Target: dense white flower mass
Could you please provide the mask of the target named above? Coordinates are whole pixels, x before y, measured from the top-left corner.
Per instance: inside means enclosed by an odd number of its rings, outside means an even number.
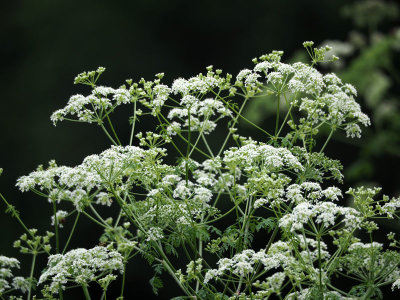
[[[297,172],[302,171],[304,168],[295,156],[286,148],[278,148],[261,143],[251,141],[239,148],[232,148],[224,152],[223,162],[227,165],[229,169],[233,172],[238,168],[248,173],[250,173],[259,169],[270,173],[284,169],[282,168],[292,169]]]
[[[339,206],[331,202],[319,202],[315,204],[312,204],[308,202],[302,202],[294,207],[293,211],[283,216],[279,221],[279,226],[293,232],[304,228],[304,226],[313,220],[318,224],[321,224],[328,228],[334,225],[336,219],[340,216],[344,216],[343,221],[346,227],[346,230],[350,231],[360,226],[362,218],[359,212],[353,208]]]
[[[280,58],[269,58],[269,61],[258,62],[252,71],[247,69],[240,72],[236,79],[241,82],[246,78],[253,77],[258,79],[261,76],[254,76],[254,74],[262,73],[265,78],[267,83],[271,85],[271,89],[277,94],[290,93],[295,97],[288,104],[298,107],[299,111],[305,113],[306,117],[300,120],[299,128],[304,127],[308,121],[313,126],[323,123],[329,124],[333,129],[340,128],[344,129],[348,137],[361,137],[361,129],[359,125],[370,126],[370,121],[367,115],[361,112],[360,105],[356,102],[354,98],[357,94],[356,89],[350,84],[345,84],[333,73],[323,75],[312,66],[299,62],[291,65],[280,62]],[[298,96],[299,94],[303,95],[299,100]]]
[[[127,190],[135,181],[145,186],[152,186],[158,175],[156,166],[159,165],[160,169],[168,172],[168,167],[161,165],[159,160],[164,154],[164,149],[155,148],[147,150],[134,146],[114,146],[98,155],[91,155],[85,158],[82,164],[75,167],[57,166],[55,162],[51,161],[48,169],[38,168],[38,170],[19,178],[16,185],[24,192],[30,189],[35,189],[48,192],[48,199],[57,201],[66,200],[72,201],[75,206],[78,210],[82,210],[92,199],[92,193],[94,189],[109,189],[111,182],[118,185],[119,191]],[[96,203],[109,206],[111,203],[110,195],[104,192],[95,195],[97,199]]]
[[[200,131],[207,134],[213,131],[217,125],[216,122],[225,116],[232,117],[232,112],[225,107],[224,103],[220,100],[212,98],[208,98],[201,100],[191,95],[184,95],[180,102],[181,107],[174,108],[169,111],[168,118],[171,119],[176,119],[181,122],[174,121],[168,126],[167,130],[172,136],[178,132],[183,128],[189,129],[192,131]]]
[[[69,282],[87,285],[89,282],[98,280],[102,278],[107,274],[116,271],[123,273],[123,258],[121,254],[115,251],[111,251],[104,247],[97,246],[91,249],[86,249],[80,248],[69,251],[64,255],[58,254],[49,256],[48,267],[42,274],[39,279],[39,284],[43,283],[49,280],[51,281],[49,288],[50,293],[58,293],[60,288],[64,289]]]

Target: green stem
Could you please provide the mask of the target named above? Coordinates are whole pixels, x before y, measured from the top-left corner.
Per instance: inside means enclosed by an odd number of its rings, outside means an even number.
[[[118,145],[108,132],[107,130],[101,122],[100,125],[102,129],[113,144],[116,146]]]
[[[86,300],[91,300],[91,298],[88,290],[87,285],[82,285],[82,287],[85,297]]]
[[[371,295],[373,291],[374,290],[370,287],[368,287],[368,289],[364,296],[361,300],[369,300]]]
[[[280,95],[278,92],[277,97],[277,110],[276,117],[275,134],[275,139],[278,135],[279,122],[280,108]]]
[[[188,136],[187,141],[188,139],[187,147],[186,162],[185,166],[186,174],[186,185],[188,185],[189,169],[189,165],[188,167],[189,161],[190,150],[191,140],[191,131],[190,116],[191,116],[190,112],[190,108],[189,106],[188,113]]]
[[[134,130],[135,130],[136,116],[136,100],[134,103],[134,114],[132,124],[130,139],[129,144],[131,146],[133,142]]]
[[[294,102],[292,102],[291,106],[290,106],[286,115],[278,131],[277,136],[279,136],[289,116],[291,116],[292,120],[293,120],[293,118],[291,115],[291,112],[293,105]],[[285,99],[286,101],[286,97],[285,95]]]
[[[317,236],[318,250],[318,257],[319,273],[319,284],[321,288],[322,286],[322,268],[321,251],[320,237],[319,232]],[[305,240],[306,242],[306,239]],[[308,247],[307,248],[308,250]]]
[[[231,110],[246,122],[253,126],[257,129],[261,131],[270,137],[273,137],[273,135],[269,133],[259,126],[245,117],[241,114],[240,115],[236,109],[235,111],[235,108],[223,98],[221,97],[218,98],[226,104],[229,108]]]
[[[58,226],[57,209],[55,200],[53,200],[53,206],[54,224],[55,229],[56,245],[56,253],[59,253],[59,233]]]
[[[160,117],[169,125],[170,123],[166,117],[160,113],[160,114],[157,115],[159,122],[165,132],[165,129],[162,122],[161,121],[158,116],[162,116]],[[197,147],[193,147],[195,150],[203,155],[208,158],[212,158],[210,156],[203,151]],[[188,140],[178,132],[177,131],[177,136],[178,136],[186,143],[188,143]],[[175,148],[179,153],[182,157],[185,157],[179,149],[174,143],[172,140],[171,142]]]
[[[123,295],[125,287],[126,275],[125,277],[126,271],[126,261],[124,261],[124,270],[123,274],[121,287],[120,298],[123,299]]]
[[[80,212],[78,212],[76,217],[72,228],[70,234],[66,243],[62,252],[62,254],[64,254],[69,244],[76,227],[80,214]]]
[[[111,121],[107,113],[107,119],[111,129],[119,145],[121,145],[121,143],[119,139],[117,133],[116,135],[116,131],[115,131]]]
[[[35,267],[36,259],[37,254],[35,250],[33,253],[33,255],[31,267],[29,279],[30,282],[27,296],[27,300],[30,300],[31,296],[31,290],[33,282],[33,276]]]
[[[233,123],[230,129],[234,129],[233,128],[236,124],[240,115],[241,115],[244,108],[249,98],[246,96],[242,105],[240,108],[238,113],[233,121]],[[220,155],[224,149],[232,133],[231,130],[230,130],[223,143],[217,155],[217,156],[221,156]]]
[[[327,145],[333,134],[334,130],[333,128],[330,132],[330,133],[324,144],[321,149],[320,152],[321,153],[324,151]]]

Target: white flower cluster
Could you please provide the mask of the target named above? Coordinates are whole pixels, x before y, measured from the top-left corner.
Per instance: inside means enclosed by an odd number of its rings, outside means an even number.
[[[0,295],[9,289],[13,288],[20,291],[24,293],[29,289],[30,284],[28,280],[22,277],[14,277],[12,270],[16,268],[19,269],[20,265],[19,261],[15,258],[11,258],[1,255],[0,256]]]
[[[51,116],[51,120],[55,126],[58,121],[63,121],[68,115],[72,116],[76,116],[79,121],[91,123],[100,121],[103,113],[120,105],[130,103],[132,98],[129,91],[125,88],[114,89],[110,87],[98,86],[93,89],[90,95],[84,96],[80,94],[72,96],[65,107],[54,112]]]
[[[177,119],[181,122],[173,121],[167,128],[167,132],[171,135],[175,135],[183,129],[189,129],[189,125],[191,131],[199,131],[208,134],[213,131],[217,125],[217,121],[226,116],[232,117],[231,111],[226,107],[222,101],[216,98],[208,98],[201,100],[192,95],[184,95],[180,102],[181,107],[170,109],[168,116],[169,120]]]
[[[303,167],[295,156],[286,148],[277,148],[266,144],[250,141],[245,145],[238,148],[234,147],[227,150],[224,153],[223,161],[234,174],[238,169],[242,170],[246,173],[250,173],[261,170],[269,173],[281,171],[283,168],[287,169],[291,169],[297,172],[304,170]]]
[[[218,269],[214,269],[208,270],[205,276],[204,282],[206,283],[210,281],[211,279],[221,277],[224,273],[228,274],[231,273],[239,278],[248,276],[254,272],[254,268],[256,263],[260,263],[264,265],[265,270],[268,270],[280,267],[280,261],[266,254],[264,250],[261,250],[257,252],[251,249],[247,249],[238,254],[234,255],[234,257],[230,259],[228,258],[223,258],[218,261]]]
[[[148,230],[147,235],[146,241],[158,241],[164,237],[162,229],[158,227],[153,227]]]
[[[331,202],[319,202],[315,204],[307,202],[301,202],[294,208],[292,212],[284,215],[279,221],[279,225],[280,227],[293,232],[303,229],[305,225],[314,220],[316,224],[321,224],[328,228],[335,225],[335,221],[339,216],[343,216],[344,218],[341,222],[345,223],[346,229],[350,231],[360,226],[362,219],[360,213],[353,208],[345,207],[341,207]]]
[[[43,283],[50,279],[51,282],[49,287],[49,291],[54,294],[58,293],[59,289],[65,289],[68,282],[70,282],[85,285],[92,281],[96,281],[115,271],[119,271],[122,275],[123,271],[123,258],[121,254],[116,251],[111,251],[104,247],[97,246],[91,249],[78,248],[70,251],[64,255],[58,254],[49,256],[48,267],[42,274],[39,279],[39,284]]]
[[[293,184],[287,187],[286,196],[289,201],[298,204],[305,201],[309,202],[313,202],[315,203],[319,201],[323,198],[330,201],[338,201],[340,196],[342,198],[342,193],[340,189],[336,187],[329,187],[323,190],[319,183],[313,182],[304,182],[301,184]]]
[[[210,209],[214,209],[208,204],[213,196],[212,191],[201,184],[192,182],[189,180],[183,180],[180,175],[168,174],[160,182],[156,184],[154,189],[150,190],[147,195],[146,201],[138,203],[136,211],[140,216],[141,222],[149,224],[150,228],[147,240],[155,240],[162,237],[162,228],[181,226],[185,227],[190,225],[197,219],[198,219]],[[153,227],[155,223],[161,228]]]
[[[169,169],[160,165],[159,158],[164,155],[165,150],[157,148],[145,150],[135,146],[113,146],[98,155],[92,155],[85,158],[82,164],[75,167],[57,166],[54,161],[50,162],[49,168],[45,170],[41,167],[28,175],[19,178],[16,185],[24,192],[30,189],[36,189],[44,191],[48,193],[49,200],[54,201],[68,200],[72,202],[78,210],[82,210],[85,206],[94,196],[98,197],[96,203],[104,205],[110,205],[110,199],[108,194],[100,193],[91,195],[92,189],[108,189],[111,184],[118,185],[117,192],[127,190],[132,186],[133,182],[138,182],[144,186],[152,186],[158,175],[156,167],[158,165],[163,169]]]
[[[220,278],[222,279],[224,275],[233,275],[239,278],[253,276],[255,271],[265,273],[268,271],[277,270],[262,283],[258,282],[256,286],[261,289],[260,294],[269,295],[277,292],[285,277],[300,279],[306,277],[313,281],[317,282],[317,275],[319,271],[313,267],[314,262],[320,257],[327,260],[330,256],[327,250],[327,245],[323,242],[319,242],[319,248],[316,240],[309,238],[305,238],[301,235],[293,236],[293,241],[289,242],[278,241],[272,244],[267,253],[263,250],[256,252],[250,249],[245,250],[235,255],[231,258],[222,258],[217,263],[219,269],[209,269],[205,275],[205,283],[209,282],[211,279]],[[293,254],[295,252],[299,253],[300,258],[296,258]],[[262,271],[258,266],[263,266]],[[278,270],[283,268],[283,272]]]
[[[241,71],[236,78],[238,83],[246,86],[250,86],[254,89],[262,84],[261,76],[263,76],[267,84],[267,89],[272,90],[274,93],[281,94],[288,92],[295,96],[290,105],[298,106],[299,110],[306,114],[306,118],[299,119],[301,124],[298,128],[303,127],[308,122],[307,126],[311,126],[323,123],[329,124],[334,128],[341,128],[345,130],[348,137],[361,137],[361,129],[358,124],[369,126],[370,122],[368,116],[361,112],[360,105],[356,102],[354,98],[357,94],[355,88],[349,84],[345,84],[333,73],[323,75],[313,67],[300,62],[292,64],[285,64],[280,61],[281,52],[274,52],[274,53],[260,57],[261,61],[255,60],[256,64],[253,70],[246,69]],[[298,99],[301,94],[302,98]]]
[[[213,67],[211,66],[207,67],[208,71],[206,75],[200,74],[187,80],[182,78],[179,78],[174,81],[172,85],[172,92],[175,94],[180,94],[183,96],[191,94],[205,94],[212,89],[223,88],[226,83],[229,82],[229,77],[225,78],[220,77],[221,71],[219,70],[213,71]]]
[[[384,204],[383,206],[379,207],[379,211],[380,210],[382,214],[388,214],[386,215],[390,218],[393,218],[395,213],[400,207],[400,197],[398,198],[394,198]]]

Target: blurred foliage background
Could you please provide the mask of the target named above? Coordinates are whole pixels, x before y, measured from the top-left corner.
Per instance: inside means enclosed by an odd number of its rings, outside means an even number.
[[[5,169],[0,181],[0,191],[17,207],[28,226],[50,230],[51,206],[31,194],[20,194],[15,187],[16,179],[54,158],[59,164],[76,165],[87,155],[100,152],[109,146],[107,140],[96,126],[63,122],[55,128],[48,119],[53,111],[64,106],[72,94],[89,92],[72,84],[76,74],[102,66],[107,68],[100,83],[118,88],[128,77],[138,81],[141,77],[149,79],[156,73],[165,72],[165,82],[171,83],[174,78],[191,76],[203,71],[210,64],[236,75],[243,68],[252,66],[251,59],[274,50],[285,50],[284,61],[307,60],[301,44],[306,40],[312,40],[319,44],[329,43],[341,60],[334,64],[319,66],[324,72],[336,71],[342,79],[355,85],[359,92],[359,102],[371,117],[373,125],[365,130],[363,139],[349,139],[339,136],[329,145],[327,155],[342,161],[346,169],[344,189],[351,185],[366,184],[382,186],[387,195],[400,195],[400,9],[394,2],[373,0],[299,0],[273,1],[207,0],[200,1],[160,0],[69,1],[61,0],[17,0],[0,2],[0,38],[1,70],[0,167]],[[128,295],[142,295],[143,299],[153,299],[148,280],[152,277],[151,270],[144,261],[138,261],[128,272]],[[23,229],[9,216],[4,214],[0,217],[1,235],[0,254],[18,257],[11,245]],[[271,98],[255,100],[246,112],[247,117],[265,127],[273,113],[270,108]],[[80,240],[74,239],[72,247],[92,247],[98,243],[99,232],[94,231],[89,223],[81,223]],[[173,295],[174,285],[168,281],[159,299],[166,299]],[[126,118],[118,122],[121,135],[129,128]]]

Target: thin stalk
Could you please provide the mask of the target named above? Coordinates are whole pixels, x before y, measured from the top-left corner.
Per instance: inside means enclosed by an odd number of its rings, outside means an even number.
[[[187,146],[186,161],[185,167],[186,173],[186,185],[188,185],[189,169],[188,162],[189,164],[189,156],[191,152],[190,153],[191,137],[191,130],[190,119],[191,115],[190,112],[190,108],[189,106],[188,113],[188,136],[187,140],[188,140]]]
[[[202,258],[203,255],[202,250],[203,246],[202,244],[202,240],[203,239],[199,238],[199,242],[198,253],[200,258]],[[200,282],[200,280],[198,277],[196,284],[196,294],[199,290]],[[204,219],[204,212],[201,217],[201,222],[199,223],[202,223]]]
[[[275,133],[275,138],[277,138],[278,134],[279,123],[280,107],[280,95],[278,92],[277,97],[277,109],[276,116]]]
[[[132,124],[130,139],[129,144],[131,146],[133,142],[134,130],[135,130],[136,116],[136,100],[134,103],[134,114]]]
[[[330,132],[330,133],[324,144],[321,149],[320,152],[321,153],[323,152],[332,136],[332,135],[334,131],[334,130],[333,128]]]
[[[83,214],[91,220],[97,224],[104,228],[109,228],[109,226],[107,226],[101,223],[89,214],[87,212],[83,211],[82,212]]]
[[[57,209],[56,204],[54,200],[53,201],[53,206],[54,224],[55,229],[56,245],[56,253],[59,253],[59,233],[58,226]]]
[[[287,119],[288,119],[289,115],[291,116],[291,112],[293,105],[293,103],[292,103],[288,110],[288,111],[278,131],[277,136],[279,136],[283,128],[286,123]],[[291,117],[291,118],[293,119],[293,117]],[[285,97],[286,99],[286,96]]]
[[[123,295],[125,287],[126,275],[125,277],[126,271],[126,261],[124,261],[124,270],[123,274],[121,287],[120,298],[123,299]]]
[[[235,126],[238,120],[238,119],[242,112],[249,98],[246,96],[242,105],[241,106],[237,115],[235,118],[231,127],[231,129]],[[217,155],[218,157],[221,154],[227,143],[232,133],[231,130],[230,130],[225,139]]]
[[[159,122],[165,132],[165,129],[163,125],[161,124],[163,124],[158,116],[161,116],[164,121],[168,124],[170,124],[170,123],[166,117],[162,114],[161,113],[157,115]],[[194,149],[203,155],[208,158],[212,158],[210,156],[203,151],[197,147],[194,147]],[[188,140],[178,132],[177,131],[177,136],[178,136],[186,143],[188,143]],[[182,157],[185,157],[176,145],[175,145],[172,140],[171,142],[175,148],[179,153]]]
[[[108,114],[107,115],[107,119],[111,129],[119,145],[121,145],[121,143],[119,139],[117,133],[116,135],[116,131],[115,131],[111,121]]]
[[[270,137],[273,137],[273,135],[269,133],[259,126],[245,117],[241,114],[238,113],[233,106],[229,103],[223,98],[219,96],[218,98],[226,104],[229,108],[230,109],[235,113],[241,118],[248,123],[264,133]],[[253,98],[256,97],[258,96],[253,96]]]
[[[102,129],[110,140],[115,146],[119,146],[118,145],[108,132],[106,128],[105,128],[103,124],[100,124],[100,125]]]
[[[369,300],[371,295],[373,291],[374,290],[370,287],[368,287],[368,289],[366,293],[365,293],[363,298],[360,300]]]
[[[80,214],[80,212],[78,212],[76,217],[72,228],[70,234],[66,243],[62,252],[62,254],[64,254],[69,244],[76,227]]]
[[[31,267],[29,279],[30,282],[27,296],[27,300],[30,300],[31,296],[31,289],[33,281],[33,276],[35,267],[36,259],[37,254],[35,250],[33,253],[33,255]]]
[[[317,237],[318,249],[318,257],[319,273],[319,282],[321,288],[322,286],[322,268],[321,251],[320,236],[318,233]],[[306,239],[305,240],[306,242]],[[307,248],[308,250],[308,247]]]

